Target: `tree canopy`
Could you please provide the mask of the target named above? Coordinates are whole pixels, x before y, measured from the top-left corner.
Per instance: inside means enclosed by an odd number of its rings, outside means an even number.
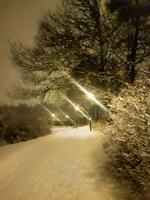
[[[62,0],[62,6],[54,13],[47,11],[38,24],[38,30],[32,47],[28,47],[21,43],[14,43],[11,48],[13,60],[19,67],[21,67],[25,78],[33,84],[32,91],[35,95],[45,95],[52,90],[65,89],[69,84],[68,76],[72,76],[81,81],[90,83],[90,84],[107,88],[112,86],[116,91],[116,87],[119,88],[123,82],[128,82],[133,83],[137,72],[137,65],[150,56],[150,50],[149,46],[150,42],[149,30],[149,1],[129,1],[121,0],[110,1],[106,4],[108,9],[105,9],[101,1],[95,0]]]

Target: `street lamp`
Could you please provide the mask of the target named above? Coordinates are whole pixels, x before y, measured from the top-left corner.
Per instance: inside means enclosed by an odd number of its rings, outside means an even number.
[[[50,115],[54,118],[56,118],[56,115],[53,113]]]
[[[75,110],[78,111],[80,111],[80,107],[79,106],[75,106]]]
[[[89,123],[90,131],[92,131],[92,119],[93,118],[89,117]]]
[[[40,104],[43,109],[51,115],[53,122],[55,120],[59,122],[60,124],[64,126],[64,123],[61,121],[63,120],[61,120],[53,113],[45,106],[41,104]]]
[[[88,115],[87,117],[86,113],[83,112],[82,108],[79,107],[81,106],[76,105],[66,96],[64,96],[64,98],[69,104],[70,102],[70,106],[71,104],[76,112],[77,111],[81,114],[86,118],[88,119]]]
[[[68,119],[69,119],[69,116],[68,115],[64,116]]]
[[[72,83],[76,85],[85,95],[95,103],[101,107],[104,111],[107,111],[107,108],[97,99],[93,93],[91,93],[82,86],[76,81],[72,78],[71,79]]]
[[[57,116],[53,113],[51,114],[54,119],[55,117]]]
[[[95,100],[96,98],[94,94],[89,92],[86,92],[86,95],[88,99]]]

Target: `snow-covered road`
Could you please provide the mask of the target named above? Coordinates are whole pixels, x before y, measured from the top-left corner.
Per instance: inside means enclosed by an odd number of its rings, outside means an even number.
[[[82,127],[77,130],[69,128],[58,128],[54,129],[54,134],[19,144],[9,145],[4,147],[0,147],[0,200],[110,200],[112,199],[107,192],[102,191],[102,188],[96,184],[93,160],[93,154],[97,147],[99,142],[100,135],[89,132],[89,127]]]

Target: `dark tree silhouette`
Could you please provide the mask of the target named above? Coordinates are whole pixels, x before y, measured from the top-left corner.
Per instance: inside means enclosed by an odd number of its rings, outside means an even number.
[[[150,51],[148,43],[149,39],[149,24],[144,20],[148,18],[148,6],[141,8],[145,10],[145,14],[134,17],[129,15],[125,21],[121,22],[122,16],[120,6],[122,9],[122,4],[117,3],[118,1],[108,3],[108,7],[112,12],[117,11],[120,24],[116,21],[115,16],[106,11],[99,0],[62,0],[62,6],[58,9],[56,13],[46,12],[44,17],[40,20],[33,47],[28,47],[20,43],[14,43],[11,49],[13,60],[22,70],[24,73],[24,78],[32,83],[31,90],[31,94],[40,95],[45,96],[49,91],[53,90],[64,89],[69,86],[68,74],[80,80],[89,82],[96,86],[109,87],[116,85],[115,89],[119,87],[119,82],[127,81],[127,77],[130,77],[130,81],[133,82],[135,78],[136,72],[135,68],[137,63],[142,61],[146,57],[150,55]],[[128,10],[127,4],[123,5],[124,10]],[[139,54],[137,56],[137,50]]]
[[[11,51],[13,56],[13,59],[18,66],[22,68],[26,79],[30,79],[36,86],[39,85],[35,90],[35,94],[39,95],[43,94],[45,95],[49,90],[56,89],[65,88],[67,79],[66,80],[67,73],[78,77],[86,78],[86,76],[90,76],[94,77],[103,75],[105,66],[106,52],[104,52],[104,44],[101,26],[100,2],[96,0],[79,0],[75,1],[71,0],[62,0],[62,7],[58,9],[56,14],[52,14],[48,11],[43,18],[39,22],[38,32],[35,38],[35,42],[33,47],[26,47],[25,45],[16,43],[12,45]]]
[[[148,0],[143,1],[141,0],[110,0],[107,4],[108,9],[112,12],[117,12],[117,16],[119,21],[122,23],[128,23],[128,27],[129,27],[126,38],[128,42],[128,56],[127,58],[129,62],[129,67],[131,83],[135,82],[135,77],[137,72],[136,69],[136,63],[137,65],[139,59],[142,59],[146,54],[146,56],[150,54],[150,50],[148,47],[150,43],[150,37],[147,36],[150,34],[150,26],[149,22],[150,10],[150,1]],[[142,51],[142,55],[141,55],[141,51]],[[139,53],[141,56],[139,57]]]

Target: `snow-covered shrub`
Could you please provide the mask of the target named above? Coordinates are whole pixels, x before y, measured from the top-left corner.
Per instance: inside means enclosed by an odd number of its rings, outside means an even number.
[[[139,196],[142,195],[141,199],[143,200],[143,195],[150,194],[150,81],[149,77],[145,76],[145,77],[135,82],[135,86],[128,86],[128,88],[124,89],[121,94],[113,99],[112,104],[110,115],[113,120],[113,124],[111,127],[111,132],[107,141],[104,145],[104,150],[106,154],[106,159],[104,165],[105,169],[109,171],[110,173],[119,183],[128,184],[133,192],[138,192]]]
[[[23,104],[15,107],[9,106],[1,106],[0,109],[1,116],[0,117],[0,141],[5,141],[8,143],[13,143],[17,142],[24,141],[42,136],[50,133],[50,127],[51,127],[49,119],[49,114],[44,111],[40,106],[29,107],[29,106]]]

